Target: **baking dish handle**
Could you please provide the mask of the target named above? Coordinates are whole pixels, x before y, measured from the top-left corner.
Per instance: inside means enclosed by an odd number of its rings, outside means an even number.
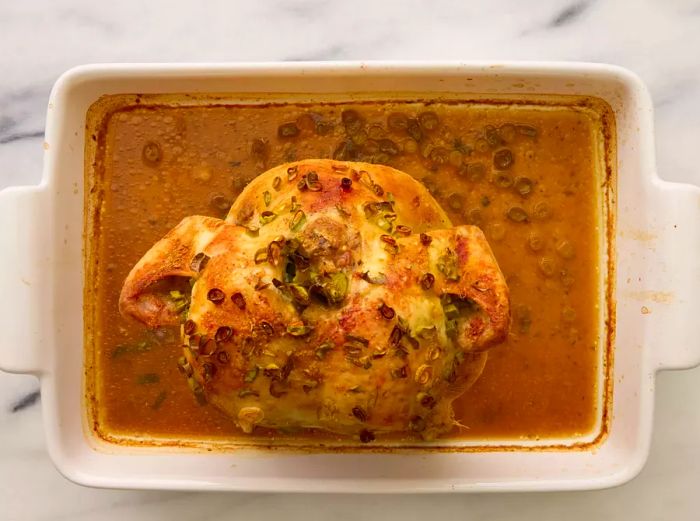
[[[680,369],[694,367],[700,363],[700,187],[657,180],[654,185],[652,207],[654,211],[653,234],[660,240],[651,251],[652,267],[649,283],[651,303],[641,309],[649,321],[649,330],[657,369]]]
[[[48,247],[42,239],[41,232],[46,229],[46,216],[45,193],[41,187],[11,187],[0,191],[0,332],[0,369],[7,372],[41,374],[46,366],[46,361],[42,355],[42,328],[48,324],[41,303],[48,300],[45,283]]]

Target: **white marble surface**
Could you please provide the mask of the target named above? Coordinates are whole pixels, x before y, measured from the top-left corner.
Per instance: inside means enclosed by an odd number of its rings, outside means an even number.
[[[658,167],[663,179],[700,184],[700,58],[700,0],[562,1],[521,2],[517,0],[463,1],[409,0],[328,2],[321,0],[292,1],[144,2],[133,0],[116,2],[31,0],[0,0],[0,186],[37,183],[40,177],[45,106],[52,82],[68,67],[89,62],[124,61],[231,61],[315,59],[526,59],[599,61],[623,65],[639,73],[649,86],[655,99]],[[34,378],[0,374],[0,520],[191,519],[339,519],[519,519],[691,520],[700,518],[700,369],[659,376],[654,439],[649,464],[634,482],[614,490],[578,493],[387,497],[215,494],[91,490],[71,484],[54,471],[46,453],[36,392],[38,387]]]

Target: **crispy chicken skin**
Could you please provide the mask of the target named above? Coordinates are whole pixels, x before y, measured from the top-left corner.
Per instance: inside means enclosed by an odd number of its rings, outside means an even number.
[[[231,417],[244,432],[252,432],[256,425],[278,429],[319,428],[341,434],[358,435],[365,443],[378,434],[391,432],[431,439],[453,428],[452,401],[479,377],[486,360],[486,349],[506,339],[510,320],[508,289],[483,233],[475,226],[452,226],[447,216],[425,188],[407,174],[385,166],[327,160],[308,160],[275,167],[254,179],[235,201],[225,220],[200,216],[187,217],[149,250],[131,271],[122,288],[119,310],[151,327],[181,324],[184,355],[179,362],[197,399],[208,401]],[[180,278],[190,279],[192,295],[167,290],[168,282]]]

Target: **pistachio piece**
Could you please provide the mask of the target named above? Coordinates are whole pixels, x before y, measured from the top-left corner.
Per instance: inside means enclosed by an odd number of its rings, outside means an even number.
[[[244,407],[239,410],[237,417],[240,428],[246,433],[252,433],[254,427],[264,419],[264,411],[258,407]]]

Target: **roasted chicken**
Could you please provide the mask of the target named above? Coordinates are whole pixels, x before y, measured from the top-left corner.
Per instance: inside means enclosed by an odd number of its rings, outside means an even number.
[[[486,350],[504,340],[510,323],[508,288],[481,230],[473,226],[452,226],[446,214],[422,185],[407,174],[385,166],[324,160],[308,160],[275,167],[254,179],[235,201],[225,220],[200,216],[187,217],[149,250],[131,271],[122,288],[119,310],[151,327],[180,324],[184,351],[179,363],[195,396],[228,414],[244,432],[251,433],[257,425],[275,429],[318,428],[371,441],[382,432],[431,439],[453,428],[452,401],[479,377],[487,357]],[[189,280],[188,291],[168,289],[177,280]]]

